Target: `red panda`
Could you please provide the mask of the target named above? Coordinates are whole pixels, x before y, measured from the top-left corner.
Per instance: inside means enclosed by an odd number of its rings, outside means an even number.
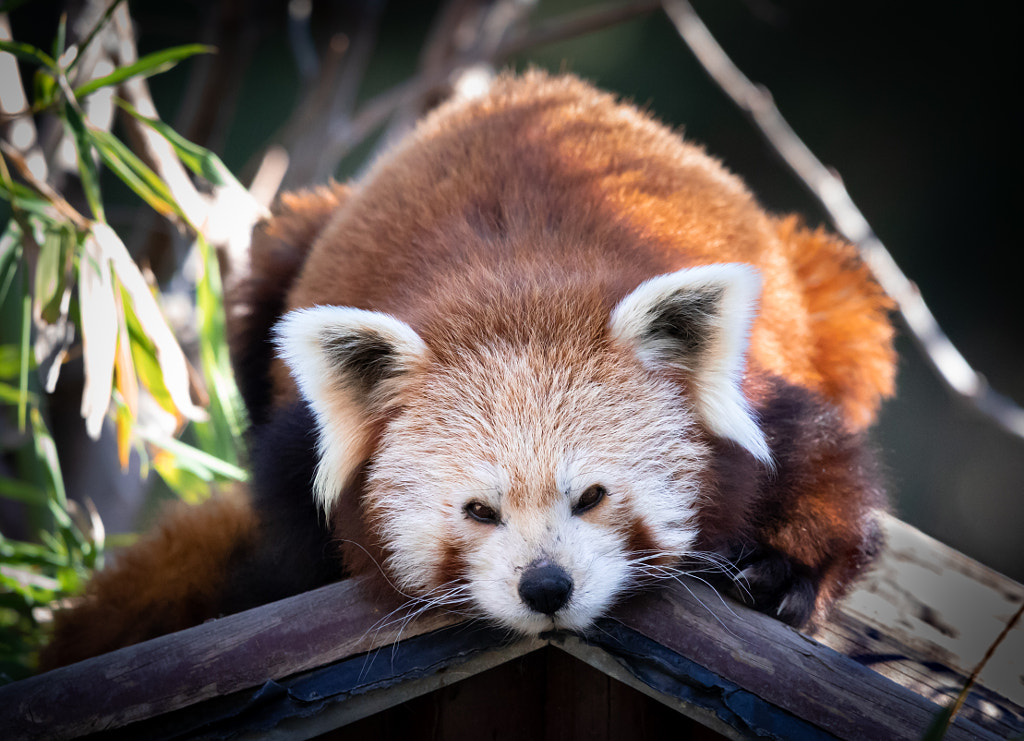
[[[585,631],[627,593],[683,572],[716,569],[755,607],[797,627],[823,618],[880,547],[876,514],[886,506],[864,435],[895,376],[889,303],[851,246],[789,218],[766,215],[738,179],[698,148],[635,108],[573,77],[534,73],[501,76],[483,97],[449,102],[431,114],[357,182],[284,195],[276,213],[253,234],[250,274],[232,299],[232,358],[251,419],[250,455],[253,474],[247,501],[180,512],[93,582],[81,606],[59,617],[50,663],[61,663],[352,575],[377,573],[405,599],[463,611],[526,634],[555,629]]]

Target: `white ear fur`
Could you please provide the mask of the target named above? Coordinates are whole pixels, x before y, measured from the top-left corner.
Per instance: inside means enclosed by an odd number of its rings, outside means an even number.
[[[749,329],[756,312],[760,289],[760,276],[753,267],[741,264],[716,264],[685,269],[648,280],[623,299],[612,312],[609,323],[612,339],[632,348],[647,368],[671,368],[687,375],[694,390],[696,409],[707,429],[717,435],[735,441],[762,462],[772,465],[771,454],[763,434],[741,389]]]
[[[314,483],[314,497],[327,514],[369,452],[370,428],[373,417],[387,408],[401,382],[401,376],[426,354],[426,347],[414,330],[405,323],[385,314],[346,307],[322,306],[289,312],[275,327],[275,339],[280,355],[290,368],[301,393],[313,410],[319,431],[317,468]]]

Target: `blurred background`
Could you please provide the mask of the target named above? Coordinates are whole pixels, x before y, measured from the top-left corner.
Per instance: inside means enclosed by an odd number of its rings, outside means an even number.
[[[1021,113],[1019,27],[1012,2],[953,12],[925,2],[822,3],[812,0],[706,0],[693,3],[711,30],[746,75],[769,89],[784,117],[822,161],[840,174],[854,200],[909,278],[917,284],[944,329],[969,362],[1001,393],[1024,402],[1024,313],[1021,296],[1024,265],[1021,231],[1024,118]],[[313,93],[328,64],[366,63],[354,80],[338,72],[355,109],[430,64],[420,56],[430,30],[438,22],[439,2],[157,0],[130,4],[140,54],[197,41],[218,47],[217,55],[191,58],[148,80],[159,115],[186,137],[214,151],[247,186],[271,141],[292,149],[321,146],[318,134],[304,130],[296,110],[336,95],[332,86]],[[1024,444],[952,401],[910,342],[901,336],[898,397],[886,405],[875,434],[898,515],[926,532],[1017,580],[1024,580]],[[823,213],[744,117],[707,78],[665,15],[655,9],[587,33],[526,48],[505,60],[504,65],[571,71],[638,103],[707,148],[742,178],[769,211],[802,213],[810,224],[828,223]],[[159,485],[136,486],[140,463],[121,473],[109,423],[98,446],[85,442],[73,378],[58,384],[51,424],[70,496],[109,494],[100,512],[110,531],[143,527],[154,509],[139,504],[139,496]],[[159,247],[175,235],[158,221],[139,220],[140,202],[126,187],[104,181],[110,222],[133,251],[145,250],[160,281],[172,281],[179,252]],[[50,48],[64,4],[38,0],[12,8],[9,17],[14,39]],[[540,28],[546,20],[605,7],[593,3],[543,0],[526,25]],[[373,135],[351,151],[334,174],[341,180],[358,172],[383,135]],[[284,186],[301,185],[320,174],[310,168],[289,170]]]

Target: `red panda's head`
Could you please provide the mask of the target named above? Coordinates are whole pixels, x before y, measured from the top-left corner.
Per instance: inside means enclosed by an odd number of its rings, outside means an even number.
[[[407,324],[383,313],[328,306],[293,311],[277,327],[278,344],[314,414],[319,428],[319,459],[314,491],[328,515],[359,468],[368,461],[362,510],[385,555],[384,570],[400,591],[423,600],[476,613],[521,632],[534,633],[551,628],[584,629],[630,589],[672,560],[692,554],[708,458],[707,434],[730,439],[767,464],[770,458],[765,440],[740,389],[747,335],[760,289],[757,273],[746,265],[724,264],[687,269],[648,280],[620,301],[605,319],[600,343],[570,337],[541,346],[497,337],[439,355]]]

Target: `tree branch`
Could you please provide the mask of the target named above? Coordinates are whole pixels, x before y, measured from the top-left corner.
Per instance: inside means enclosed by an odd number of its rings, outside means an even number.
[[[908,332],[949,392],[971,409],[1017,437],[1024,438],[1024,411],[1015,402],[991,389],[983,377],[972,368],[944,333],[923,299],[917,286],[906,277],[855,204],[839,178],[814,155],[783,118],[768,91],[745,77],[723,50],[687,0],[663,0],[663,8],[683,39],[710,77],[751,119],[775,150],[826,211],[839,233],[859,248],[861,255],[884,291],[896,301],[899,313]]]
[[[476,39],[461,51],[455,43],[444,45],[444,34],[456,32],[457,23],[441,24],[441,31],[428,42],[430,54],[418,75],[380,94],[361,105],[354,115],[334,118],[327,123],[328,137],[318,148],[317,155],[322,166],[321,173],[333,172],[346,154],[386,123],[395,112],[416,105],[417,101],[426,100],[449,85],[453,74],[459,69],[481,64],[498,65],[508,58],[534,47],[583,35],[653,11],[659,6],[657,0],[632,0],[628,2],[608,3],[581,11],[571,12],[542,23],[535,28],[509,33],[522,16],[517,12],[498,13],[496,9],[488,13],[482,24],[491,24],[486,35],[491,43],[481,44]],[[458,3],[457,12],[465,17],[469,12]],[[444,58],[439,61],[433,57],[436,49]],[[297,182],[289,177],[289,185]]]

